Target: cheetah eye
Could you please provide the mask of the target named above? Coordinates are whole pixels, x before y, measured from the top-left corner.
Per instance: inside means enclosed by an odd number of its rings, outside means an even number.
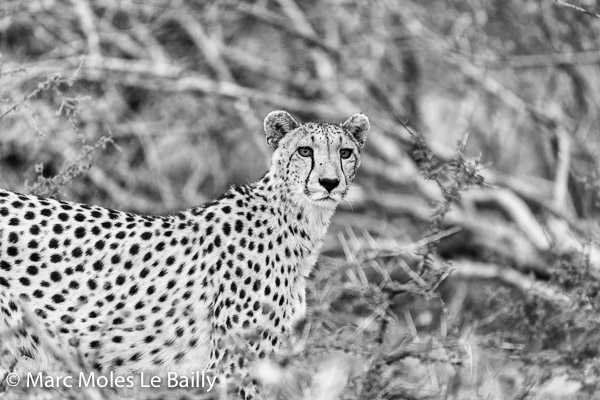
[[[340,155],[342,159],[348,159],[352,154],[352,150],[350,149],[341,149],[340,151]]]
[[[298,153],[303,157],[308,157],[312,156],[313,152],[312,148],[308,147],[301,147],[299,148],[298,149]]]

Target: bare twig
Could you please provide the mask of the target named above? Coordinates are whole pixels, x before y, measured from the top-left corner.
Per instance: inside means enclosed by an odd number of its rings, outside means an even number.
[[[299,38],[314,46],[321,48],[335,57],[339,57],[339,50],[317,36],[304,31],[299,31],[295,25],[291,25],[285,20],[278,15],[264,8],[243,4],[239,4],[236,11],[248,15],[282,29],[295,35]]]
[[[568,3],[562,0],[555,0],[555,4],[556,3],[562,6],[570,8],[583,13],[591,16],[595,18],[600,19],[600,14],[591,11],[579,6],[574,5],[570,3]]]
[[[554,203],[558,210],[566,210],[569,197],[568,187],[571,161],[571,140],[567,132],[560,126],[555,130],[558,144],[556,168],[554,180]]]
[[[62,80],[64,80],[60,74],[56,74],[39,83],[36,89],[25,95],[21,101],[16,102],[11,106],[0,114],[0,121],[9,114],[17,109],[31,99],[40,94],[43,90],[48,90],[51,86],[56,84]]]
[[[575,65],[596,64],[600,63],[600,51],[583,51],[581,52],[548,53],[511,56],[501,61],[495,60],[485,60],[477,61],[477,64],[483,67],[493,69],[500,69],[509,68],[516,69],[539,68],[546,68],[550,66],[565,65]]]
[[[50,178],[43,177],[43,165],[39,164],[35,167],[38,174],[37,181],[27,189],[29,192],[40,196],[48,197],[56,195],[57,192],[69,182],[90,168],[92,158],[95,152],[106,147],[107,143],[116,146],[109,134],[100,138],[92,145],[85,145],[75,159],[70,162],[60,173]]]
[[[484,203],[494,203],[507,214],[512,222],[517,225],[532,243],[539,249],[543,251],[550,249],[550,244],[543,227],[537,219],[534,213],[520,197],[510,190],[506,189],[499,189],[495,190],[491,190],[475,191],[465,194],[465,200],[470,201]]]
[[[569,295],[545,283],[540,282],[517,271],[507,266],[503,266],[466,260],[456,260],[454,264],[456,268],[454,272],[453,276],[458,277],[488,279],[497,279],[518,289],[525,294],[532,294],[545,300],[565,305],[572,305],[573,299]]]
[[[71,0],[74,6],[74,10],[78,15],[80,21],[80,25],[87,39],[88,50],[90,55],[100,55],[101,52],[100,37],[96,28],[94,20],[95,20],[95,15],[90,5],[87,0]]]
[[[219,81],[233,82],[234,80],[228,65],[224,61],[221,54],[221,50],[225,45],[216,39],[214,35],[207,34],[203,26],[195,19],[186,13],[178,13],[177,18],[203,55],[206,61]]]

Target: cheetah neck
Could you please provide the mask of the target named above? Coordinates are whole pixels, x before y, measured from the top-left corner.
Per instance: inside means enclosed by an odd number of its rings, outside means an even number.
[[[335,210],[331,208],[320,207],[312,203],[301,194],[290,193],[285,184],[284,180],[278,176],[276,172],[270,171],[261,180],[256,183],[255,187],[265,198],[268,204],[274,207],[275,215],[278,215],[277,228],[283,231],[287,230],[292,234],[290,239],[297,246],[302,249],[302,253],[305,260],[305,268],[301,273],[307,276],[314,264],[324,241],[330,222]]]

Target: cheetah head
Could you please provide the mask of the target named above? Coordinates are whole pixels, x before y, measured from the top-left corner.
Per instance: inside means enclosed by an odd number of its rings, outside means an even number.
[[[298,124],[291,115],[284,111],[273,111],[264,119],[264,126],[267,142],[274,150],[271,169],[281,177],[284,186],[292,200],[310,203],[319,207],[334,209],[344,199],[354,178],[361,161],[361,152],[370,128],[369,120],[364,114],[355,114],[340,125],[325,123],[314,123]]]

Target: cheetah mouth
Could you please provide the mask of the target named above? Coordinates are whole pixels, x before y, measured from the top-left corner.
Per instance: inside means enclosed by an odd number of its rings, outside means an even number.
[[[339,201],[336,199],[330,196],[325,196],[317,199],[313,199],[314,202],[320,205],[325,205],[330,206],[338,203]]]
[[[340,196],[336,193],[328,193],[330,194],[315,192],[311,193],[307,190],[305,190],[305,194],[309,201],[315,205],[322,207],[329,208],[334,208],[340,203],[343,196]]]

